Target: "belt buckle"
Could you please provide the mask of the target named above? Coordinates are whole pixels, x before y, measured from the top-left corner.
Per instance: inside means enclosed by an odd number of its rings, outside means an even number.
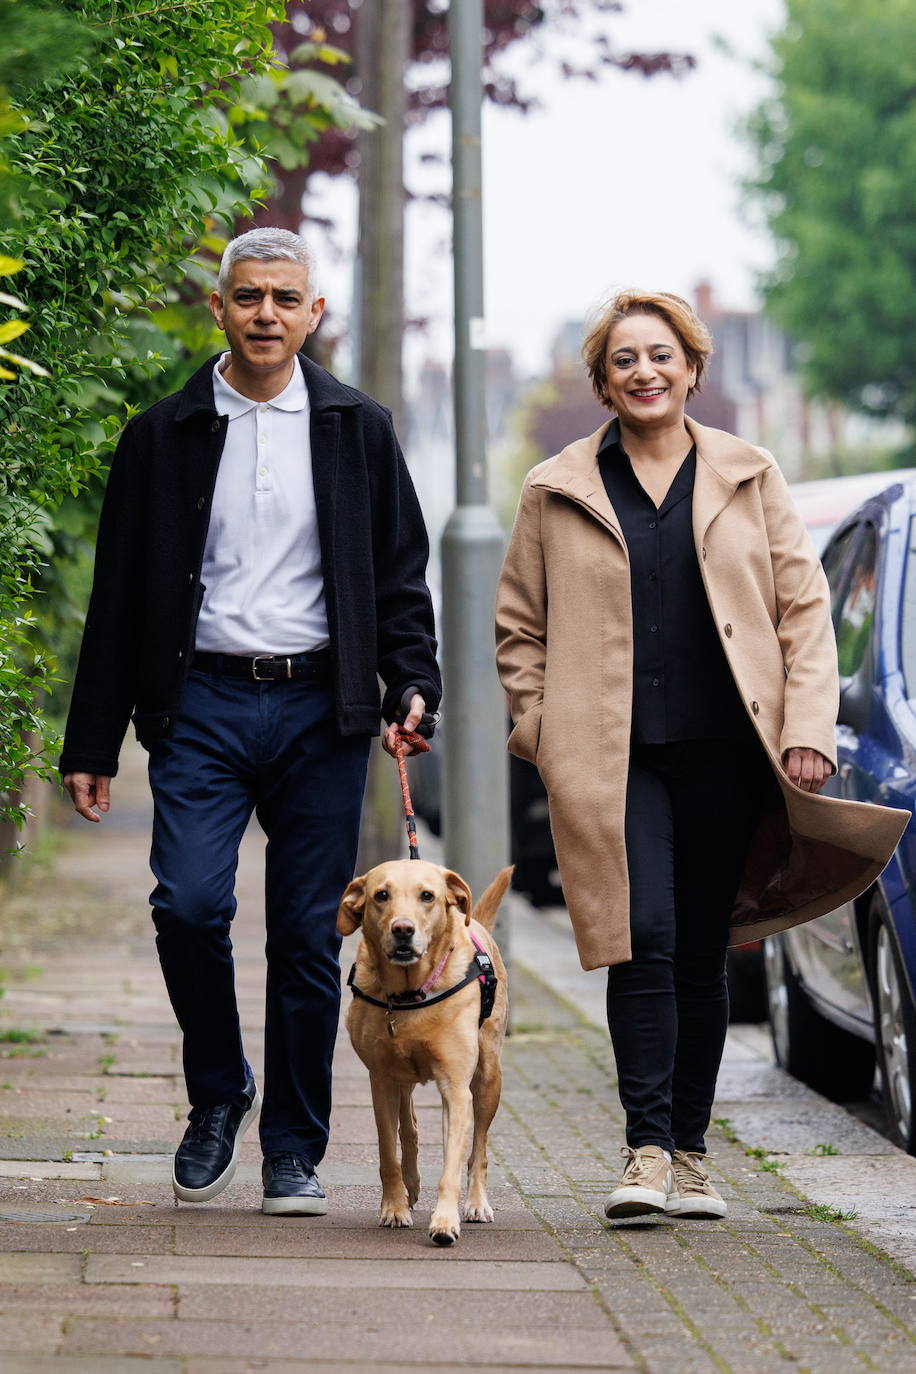
[[[258,669],[259,662],[264,661],[273,661],[273,655],[261,655],[253,657],[251,662],[253,680],[260,682],[271,681],[275,680],[272,676],[264,677],[259,676]]]

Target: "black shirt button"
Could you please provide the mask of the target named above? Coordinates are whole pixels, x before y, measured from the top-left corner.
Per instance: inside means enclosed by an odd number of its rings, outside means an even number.
[[[653,520],[649,522],[649,529],[654,529],[656,528],[657,522]]]

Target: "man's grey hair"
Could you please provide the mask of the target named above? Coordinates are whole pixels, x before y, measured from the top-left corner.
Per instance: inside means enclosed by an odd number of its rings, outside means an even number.
[[[266,227],[254,229],[234,238],[228,243],[223,253],[218,273],[217,287],[220,297],[225,294],[232,268],[237,261],[254,259],[267,261],[276,260],[287,260],[300,263],[307,268],[309,289],[313,297],[318,295],[316,266],[313,253],[301,236],[281,228]]]

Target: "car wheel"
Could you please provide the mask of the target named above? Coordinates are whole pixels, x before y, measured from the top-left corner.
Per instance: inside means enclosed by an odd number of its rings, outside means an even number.
[[[916,1154],[916,1020],[912,998],[883,901],[876,897],[872,909],[873,956],[872,971],[873,999],[877,1050],[884,1104],[891,1133],[896,1142],[911,1154]]]
[[[814,1007],[790,962],[781,936],[770,936],[763,943],[771,1033],[777,1063],[792,1075],[832,1100],[847,1101],[867,1096],[874,1078],[875,1053],[870,1043],[833,1024]]]

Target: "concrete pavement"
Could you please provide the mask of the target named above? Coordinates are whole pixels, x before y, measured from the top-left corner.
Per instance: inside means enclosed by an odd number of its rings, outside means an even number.
[[[366,1073],[340,1035],[331,1148],[320,1172],[332,1202],[326,1219],[274,1219],[260,1214],[259,1155],[253,1132],[232,1187],[206,1207],[174,1206],[168,1165],[186,1115],[177,1038],[155,957],[148,916],[148,819],[140,758],[134,755],[116,785],[114,812],[101,827],[72,826],[52,866],[37,870],[3,908],[13,933],[2,943],[6,988],[0,1015],[0,1374],[248,1374],[252,1371],[435,1370],[638,1370],[648,1374],[767,1374],[771,1371],[916,1371],[913,1274],[874,1247],[877,1243],[916,1265],[908,1229],[916,1163],[767,1065],[764,1041],[749,1030],[735,1037],[723,1075],[712,1166],[731,1208],[725,1224],[659,1220],[607,1225],[600,1207],[618,1170],[623,1134],[603,1016],[603,978],[578,971],[567,930],[559,919],[513,903],[513,1035],[505,1048],[505,1092],[493,1135],[493,1226],[466,1226],[454,1251],[431,1248],[424,1231],[441,1157],[438,1098],[428,1087],[418,1095],[424,1187],[412,1232],[377,1228],[377,1155]],[[238,984],[248,1055],[258,1069],[263,995],[261,837],[247,836],[239,871]],[[849,1224],[832,1219],[839,1207],[861,1213]],[[866,1175],[870,1204],[851,1184]],[[820,1146],[843,1154],[809,1154]]]

